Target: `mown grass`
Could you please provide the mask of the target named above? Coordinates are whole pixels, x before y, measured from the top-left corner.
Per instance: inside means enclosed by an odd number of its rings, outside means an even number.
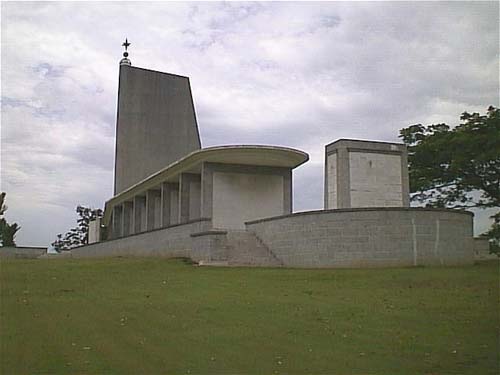
[[[352,270],[327,270],[194,267],[179,260],[114,258],[104,260],[3,260],[0,265],[1,297],[1,341],[0,356],[1,374],[348,374],[498,374],[499,352],[499,268],[495,261],[467,267]]]

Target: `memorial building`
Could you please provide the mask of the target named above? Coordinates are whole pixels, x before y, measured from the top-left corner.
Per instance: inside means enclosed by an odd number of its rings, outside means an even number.
[[[119,66],[119,75],[114,186],[114,195],[105,203],[104,218],[90,224],[89,245],[72,250],[72,257],[121,256],[141,256],[188,257],[201,264],[309,267],[360,267],[447,264],[472,264],[472,214],[464,211],[437,209],[410,208],[407,151],[403,144],[358,140],[341,139],[325,146],[324,210],[293,213],[293,170],[307,162],[309,158],[306,152],[286,147],[255,145],[239,145],[202,148],[189,78],[132,66],[126,50]]]

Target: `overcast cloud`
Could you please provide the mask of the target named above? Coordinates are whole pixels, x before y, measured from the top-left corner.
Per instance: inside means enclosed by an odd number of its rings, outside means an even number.
[[[437,3],[406,2],[238,3],[76,3],[72,2],[40,3],[2,2],[1,7],[1,157],[1,190],[7,192],[7,220],[18,222],[22,228],[17,237],[18,245],[47,245],[76,223],[75,206],[79,204],[101,207],[113,194],[114,137],[119,63],[125,36],[132,44],[129,48],[132,65],[190,77],[203,147],[224,144],[274,144],[302,149],[310,154],[312,160],[295,170],[294,206],[296,210],[323,208],[323,145],[342,137],[398,142],[398,130],[411,124],[439,122],[457,125],[462,111],[484,112],[489,105],[498,106],[499,2]],[[477,233],[487,229],[487,213],[481,213],[475,229]]]

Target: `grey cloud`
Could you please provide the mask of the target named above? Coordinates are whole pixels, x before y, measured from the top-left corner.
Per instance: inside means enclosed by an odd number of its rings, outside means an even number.
[[[41,77],[46,78],[57,78],[63,76],[66,70],[66,67],[60,66],[52,66],[51,64],[44,62],[38,64],[32,68],[34,72],[39,74]]]
[[[13,98],[5,97],[7,96],[2,96],[1,101],[2,107],[6,106],[13,107],[30,107],[26,100],[22,100]]]

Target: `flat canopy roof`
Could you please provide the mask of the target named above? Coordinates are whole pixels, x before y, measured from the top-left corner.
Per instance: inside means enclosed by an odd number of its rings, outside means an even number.
[[[110,199],[106,203],[106,211],[104,221],[108,222],[110,213],[107,208],[131,199],[135,196],[155,187],[166,181],[176,181],[181,173],[200,173],[202,163],[207,162],[229,164],[236,164],[262,166],[283,167],[292,169],[297,167],[306,162],[309,158],[308,154],[299,150],[285,147],[256,145],[229,145],[204,148],[193,152],[157,172]]]

